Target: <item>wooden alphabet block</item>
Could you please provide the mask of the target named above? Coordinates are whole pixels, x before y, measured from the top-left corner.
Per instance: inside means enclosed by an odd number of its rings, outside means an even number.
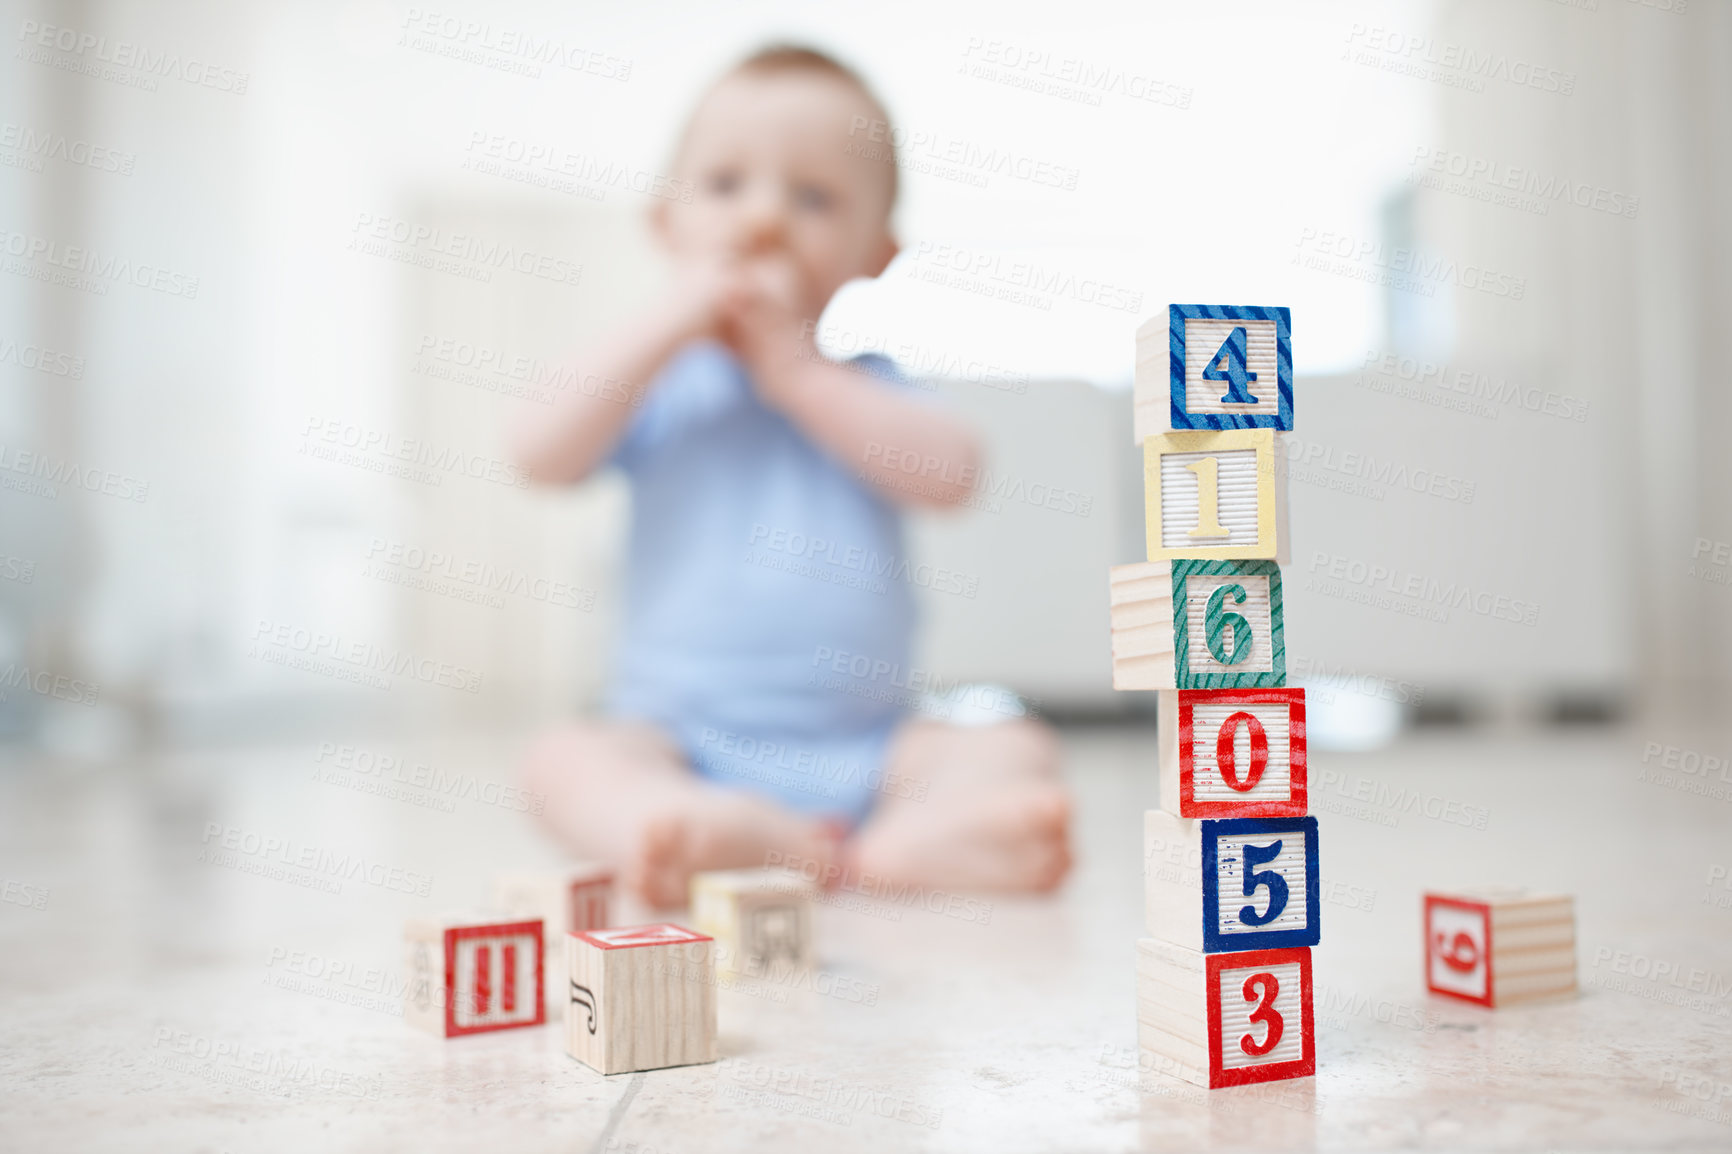
[[[1277,435],[1267,429],[1230,429],[1221,431],[1188,431],[1153,434],[1144,440],[1146,549],[1150,562],[1176,558],[1271,559],[1284,564],[1287,559],[1287,469],[1277,469]]]
[[[1317,945],[1320,938],[1317,823],[1314,817],[1281,818],[1183,819],[1162,810],[1150,810],[1145,815],[1146,897],[1147,929],[1153,937],[1207,953]]]
[[[569,933],[565,939],[568,986],[565,1016],[568,1053],[601,1073],[608,1074],[710,1062],[717,1060],[713,939],[670,923]]]
[[[797,874],[771,868],[704,872],[694,875],[691,885],[691,904],[695,925],[716,940],[718,971],[757,977],[779,966],[804,969],[812,964],[812,904],[819,887]]]
[[[1281,573],[1272,560],[1175,560],[1115,566],[1109,572],[1114,689],[1136,690],[1282,687],[1286,679]]]
[[[1424,895],[1427,986],[1433,992],[1493,1007],[1576,992],[1575,930],[1572,896],[1538,893],[1518,888],[1493,887]]]
[[[540,919],[514,919],[500,915],[452,913],[431,918],[411,919],[405,929],[408,979],[404,991],[404,1019],[413,1026],[446,1038],[517,1027],[541,1025],[545,1022],[543,928]]]
[[[1290,312],[1286,307],[1173,305],[1138,328],[1135,385],[1134,433],[1137,443],[1163,429],[1231,429],[1266,428],[1289,432],[1294,427]]]
[[[1155,939],[1138,940],[1138,1044],[1153,1060],[1145,1064],[1210,1088],[1311,1076],[1315,1070],[1315,1030],[1310,949],[1290,948],[1207,954]]]
[[[1161,691],[1158,716],[1161,805],[1164,810],[1185,818],[1265,817],[1304,816],[1308,808],[1306,759],[1305,692],[1302,688]]]
[[[549,940],[562,952],[564,934],[607,927],[615,874],[611,868],[595,863],[571,863],[566,865],[533,870],[508,871],[495,875],[493,885],[494,906],[508,913],[542,918]]]

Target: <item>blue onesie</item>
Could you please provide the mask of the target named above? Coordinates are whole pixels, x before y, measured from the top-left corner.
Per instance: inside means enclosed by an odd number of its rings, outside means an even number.
[[[889,503],[809,440],[784,417],[760,403],[740,362],[722,345],[705,341],[683,349],[660,373],[612,459],[630,477],[633,498],[623,620],[609,705],[615,716],[651,721],[675,740],[702,777],[762,793],[795,810],[858,823],[880,785],[888,741],[910,702],[885,681],[834,669],[906,670],[914,619],[899,515]],[[870,357],[853,362],[893,388],[905,388],[886,359]]]

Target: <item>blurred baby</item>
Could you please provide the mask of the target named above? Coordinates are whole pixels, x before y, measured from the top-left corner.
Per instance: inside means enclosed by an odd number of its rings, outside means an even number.
[[[700,100],[677,147],[674,174],[693,196],[656,204],[653,229],[677,270],[669,288],[580,362],[586,373],[631,384],[642,405],[620,403],[618,390],[574,391],[518,433],[517,454],[540,482],[574,483],[611,464],[631,481],[632,514],[615,673],[604,718],[571,723],[537,741],[527,760],[528,785],[546,796],[546,820],[574,855],[613,862],[636,895],[659,908],[683,904],[692,872],[780,860],[842,868],[887,882],[957,890],[1036,891],[1053,888],[1069,870],[1069,803],[1051,730],[1023,716],[964,726],[912,714],[906,688],[915,615],[908,581],[857,579],[846,558],[904,558],[901,508],[954,505],[969,496],[980,448],[971,428],[914,393],[882,357],[830,362],[814,346],[815,321],[844,284],[881,274],[898,251],[890,223],[898,186],[895,159],[858,129],[889,118],[861,77],[826,55],[801,47],[769,47],[729,70]],[[831,542],[810,559],[775,542]]]

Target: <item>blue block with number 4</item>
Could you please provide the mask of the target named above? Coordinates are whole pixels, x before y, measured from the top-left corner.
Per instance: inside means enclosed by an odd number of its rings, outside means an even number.
[[[1171,304],[1168,310],[1167,344],[1171,427],[1176,430],[1214,430],[1264,428],[1290,432],[1294,426],[1290,310],[1284,307]]]
[[[1163,810],[1150,810],[1145,817],[1145,884],[1147,927],[1150,936],[1207,953],[1317,945],[1320,939],[1317,820],[1312,816],[1288,818],[1183,819]]]

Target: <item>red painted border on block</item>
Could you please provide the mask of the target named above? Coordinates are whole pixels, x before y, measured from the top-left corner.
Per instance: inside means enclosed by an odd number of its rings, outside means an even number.
[[[1189,818],[1261,817],[1304,817],[1308,813],[1307,746],[1305,720],[1305,692],[1303,688],[1275,688],[1253,689],[1236,688],[1205,690],[1179,690],[1179,816]],[[1200,702],[1235,704],[1264,704],[1286,702],[1289,708],[1290,795],[1288,801],[1232,802],[1197,802],[1194,795],[1194,741],[1193,706]]]
[[[700,934],[672,923],[657,923],[630,927],[612,927],[597,931],[573,932],[574,936],[597,948],[606,950],[626,948],[642,948],[714,940],[707,935]],[[660,938],[655,940],[612,943],[597,939],[596,933],[616,934],[628,931],[649,931],[654,930],[675,930],[681,936]]]
[[[545,1024],[544,928],[541,919],[537,919],[448,928],[444,935],[445,1037],[456,1037],[508,1029],[533,1027]],[[535,972],[535,1017],[523,1021],[459,1027],[456,1022],[455,975],[456,943],[463,938],[488,938],[533,932],[535,940],[534,958]]]
[[[1430,893],[1424,895],[1424,915],[1422,920],[1423,956],[1426,984],[1429,992],[1489,1008],[1495,1008],[1495,970],[1492,963],[1492,928],[1491,909],[1488,903]],[[1431,973],[1432,942],[1431,916],[1434,906],[1447,906],[1478,913],[1484,919],[1484,956],[1486,971],[1486,994],[1484,998],[1477,998],[1452,990],[1440,988],[1432,984]]]
[[[1208,1025],[1209,1089],[1312,1076],[1315,1072],[1315,1031],[1311,951],[1309,947],[1286,948],[1205,955],[1206,972],[1205,991]],[[1299,964],[1301,984],[1301,1057],[1295,1060],[1227,1069],[1222,1066],[1220,973],[1223,969],[1295,963]]]

